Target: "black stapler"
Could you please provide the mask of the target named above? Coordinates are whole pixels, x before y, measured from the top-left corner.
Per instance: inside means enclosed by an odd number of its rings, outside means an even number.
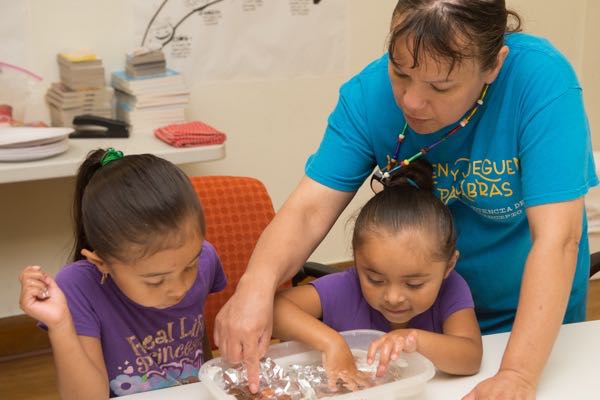
[[[127,123],[117,120],[89,114],[85,114],[74,117],[73,122],[73,128],[76,130],[68,136],[70,138],[125,138],[129,137],[129,127]]]

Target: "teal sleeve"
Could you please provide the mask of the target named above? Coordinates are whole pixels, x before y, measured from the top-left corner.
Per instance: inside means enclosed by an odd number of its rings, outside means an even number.
[[[318,150],[308,160],[305,166],[305,172],[308,177],[326,186],[336,190],[351,192],[356,191],[372,171],[375,165],[375,159],[368,133],[368,124],[364,97],[359,78],[354,78],[342,86],[337,105],[329,117],[326,131]]]
[[[583,105],[581,88],[570,88],[550,100],[539,109],[534,111],[529,119],[525,120],[519,149],[522,175],[523,198],[527,207],[543,204],[572,200],[585,195],[590,187],[597,185],[589,128]]]

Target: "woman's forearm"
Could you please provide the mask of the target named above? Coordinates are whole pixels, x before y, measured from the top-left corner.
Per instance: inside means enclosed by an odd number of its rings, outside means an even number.
[[[308,178],[304,177],[297,188],[285,203],[272,221],[263,232],[250,259],[245,275],[246,280],[252,280],[261,284],[272,286],[273,290],[283,282],[292,278],[329,231],[343,210],[353,197],[354,193],[336,191],[328,188]]]
[[[500,369],[515,371],[535,387],[549,356],[563,320],[569,297],[575,269],[578,248],[577,243],[572,243],[563,247],[559,246],[550,246],[534,245],[528,257],[523,277],[519,304],[513,328],[501,365]]]
[[[107,373],[96,366],[86,353],[74,328],[71,317],[64,324],[58,327],[49,328],[48,333],[52,347],[54,360],[56,367],[58,382],[58,387],[61,399],[66,400],[88,399],[93,400],[99,399],[106,400],[109,396]]]

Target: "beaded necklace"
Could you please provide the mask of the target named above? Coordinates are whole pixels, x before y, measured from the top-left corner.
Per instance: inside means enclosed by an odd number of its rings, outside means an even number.
[[[445,134],[438,140],[428,146],[421,148],[419,152],[408,158],[398,163],[398,158],[401,145],[405,138],[405,134],[408,124],[405,122],[404,126],[401,132],[398,136],[397,142],[393,157],[387,156],[387,164],[384,169],[380,169],[381,179],[385,180],[389,179],[391,173],[392,173],[404,166],[408,165],[416,159],[426,154],[433,149],[433,148],[447,140],[448,138],[467,125],[483,103],[489,87],[489,84],[485,84],[478,99],[469,112],[467,112],[465,117],[453,128]]]

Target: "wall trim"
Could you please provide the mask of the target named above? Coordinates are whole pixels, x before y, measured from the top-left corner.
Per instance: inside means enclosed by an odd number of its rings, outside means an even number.
[[[22,357],[50,352],[51,348],[47,333],[36,325],[37,321],[25,314],[0,318],[0,362]]]

